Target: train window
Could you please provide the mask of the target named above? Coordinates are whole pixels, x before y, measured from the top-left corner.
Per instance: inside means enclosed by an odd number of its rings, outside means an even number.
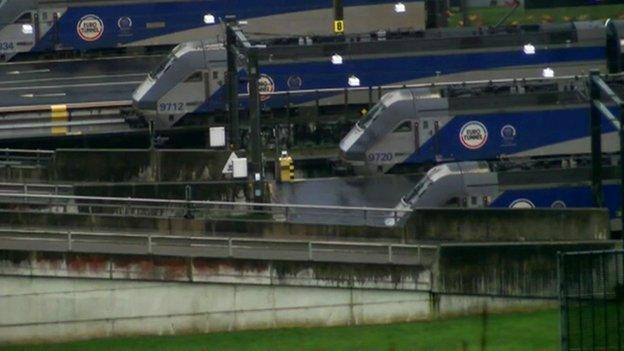
[[[399,125],[393,132],[394,133],[411,132],[411,121],[405,121]]]
[[[185,83],[190,82],[201,82],[202,80],[202,76],[201,72],[196,72],[191,75],[185,80]]]
[[[218,71],[214,71],[212,72],[213,80],[217,80],[219,75],[219,72]]]
[[[425,119],[422,123],[423,129],[429,129],[429,122],[426,120]]]
[[[471,196],[470,198],[471,206],[476,206],[477,204],[477,197],[475,196]]]
[[[363,119],[357,122],[358,126],[363,129],[368,127],[372,121],[376,119],[386,108],[386,106],[382,103],[378,103],[369,111]]]
[[[31,12],[27,12],[23,14],[17,19],[16,19],[14,23],[32,23],[32,14]]]
[[[171,67],[174,60],[176,59],[175,54],[175,49],[167,58],[166,60],[162,61],[160,65],[155,68],[149,75],[152,79],[158,79],[162,73],[163,73]]]
[[[42,20],[46,21],[48,18],[48,12],[43,12],[42,15]]]

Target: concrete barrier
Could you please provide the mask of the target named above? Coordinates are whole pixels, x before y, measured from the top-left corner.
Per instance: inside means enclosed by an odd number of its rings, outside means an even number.
[[[107,182],[136,181],[203,181],[224,179],[222,171],[230,152],[226,151],[192,150],[88,150],[63,149],[56,151],[50,172],[56,181]]]
[[[609,215],[607,209],[530,209],[526,210],[520,209],[419,209],[411,214],[406,226],[410,241],[428,240],[458,242],[488,242],[499,241],[503,242],[516,241],[547,241],[604,240],[610,238],[609,221]]]

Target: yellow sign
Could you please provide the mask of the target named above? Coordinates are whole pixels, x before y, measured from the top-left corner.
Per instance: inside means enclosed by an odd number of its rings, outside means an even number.
[[[344,21],[342,20],[338,20],[334,21],[334,32],[337,33],[343,33],[344,31]]]

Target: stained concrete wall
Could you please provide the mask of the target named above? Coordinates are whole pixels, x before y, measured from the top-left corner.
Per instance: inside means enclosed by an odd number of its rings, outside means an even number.
[[[195,220],[180,218],[150,218],[111,216],[94,216],[86,214],[62,214],[30,212],[18,205],[0,205],[0,225],[100,231],[120,231],[128,233],[156,233],[164,235],[196,235],[260,237],[272,238],[324,240],[342,239],[393,242],[496,242],[525,241],[587,241],[608,239],[610,234],[607,210],[582,209],[548,210],[492,210],[488,209],[470,210],[451,210],[441,209],[416,211],[405,227],[382,227],[286,223],[267,220],[234,219]],[[17,206],[22,212],[10,212]]]
[[[434,291],[438,291],[452,294],[465,294],[522,297],[549,297],[554,298],[558,297],[557,276],[557,253],[590,250],[611,250],[620,245],[620,241],[596,241],[581,243],[530,243],[480,244],[474,245],[468,244],[440,245],[437,263],[434,268]]]
[[[22,181],[41,182],[50,181],[73,182],[113,182],[136,181],[150,182],[157,181],[197,181],[220,180],[225,179],[222,170],[230,154],[229,151],[195,150],[152,150],[134,149],[126,150],[104,149],[98,150],[80,149],[61,149],[56,151],[47,165],[43,166],[20,166],[0,168],[0,180],[6,182],[18,182]]]
[[[567,209],[563,210],[549,209],[422,209],[412,213],[406,226],[410,240],[431,240],[456,242],[543,241],[602,240],[608,239],[610,235],[608,213],[606,209]]]
[[[223,179],[222,170],[230,153],[226,151],[192,150],[157,150],[153,151],[143,150],[58,150],[54,156],[51,173],[55,180],[72,181],[91,181],[108,182],[131,181],[173,181],[218,180]]]
[[[487,302],[489,312],[503,311],[509,308],[507,301],[491,298],[454,297],[438,299],[438,311],[428,292],[270,286],[218,284],[159,283],[56,278],[6,277],[0,277],[0,340],[0,344],[26,343],[133,335],[165,335],[267,328],[354,325],[413,321],[479,310]],[[518,299],[517,303],[526,308],[548,307],[549,301]]]

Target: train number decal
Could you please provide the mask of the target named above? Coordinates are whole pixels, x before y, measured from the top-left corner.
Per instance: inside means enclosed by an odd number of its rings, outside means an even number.
[[[164,102],[158,104],[158,112],[185,112],[185,104],[181,102],[178,103],[174,102]]]
[[[77,32],[80,38],[85,41],[90,42],[97,41],[103,35],[104,29],[104,24],[102,20],[96,15],[90,14],[82,17],[79,21],[77,25]]]
[[[0,51],[3,51],[14,50],[15,46],[13,42],[0,42]]]
[[[378,162],[376,163],[385,162],[391,162],[393,159],[393,153],[376,152],[374,153],[369,153],[367,156],[368,161],[371,162]]]
[[[483,123],[476,121],[470,121],[462,126],[459,133],[459,138],[461,143],[464,147],[468,149],[473,150],[479,149],[485,145],[488,139],[488,133],[487,129]]]

